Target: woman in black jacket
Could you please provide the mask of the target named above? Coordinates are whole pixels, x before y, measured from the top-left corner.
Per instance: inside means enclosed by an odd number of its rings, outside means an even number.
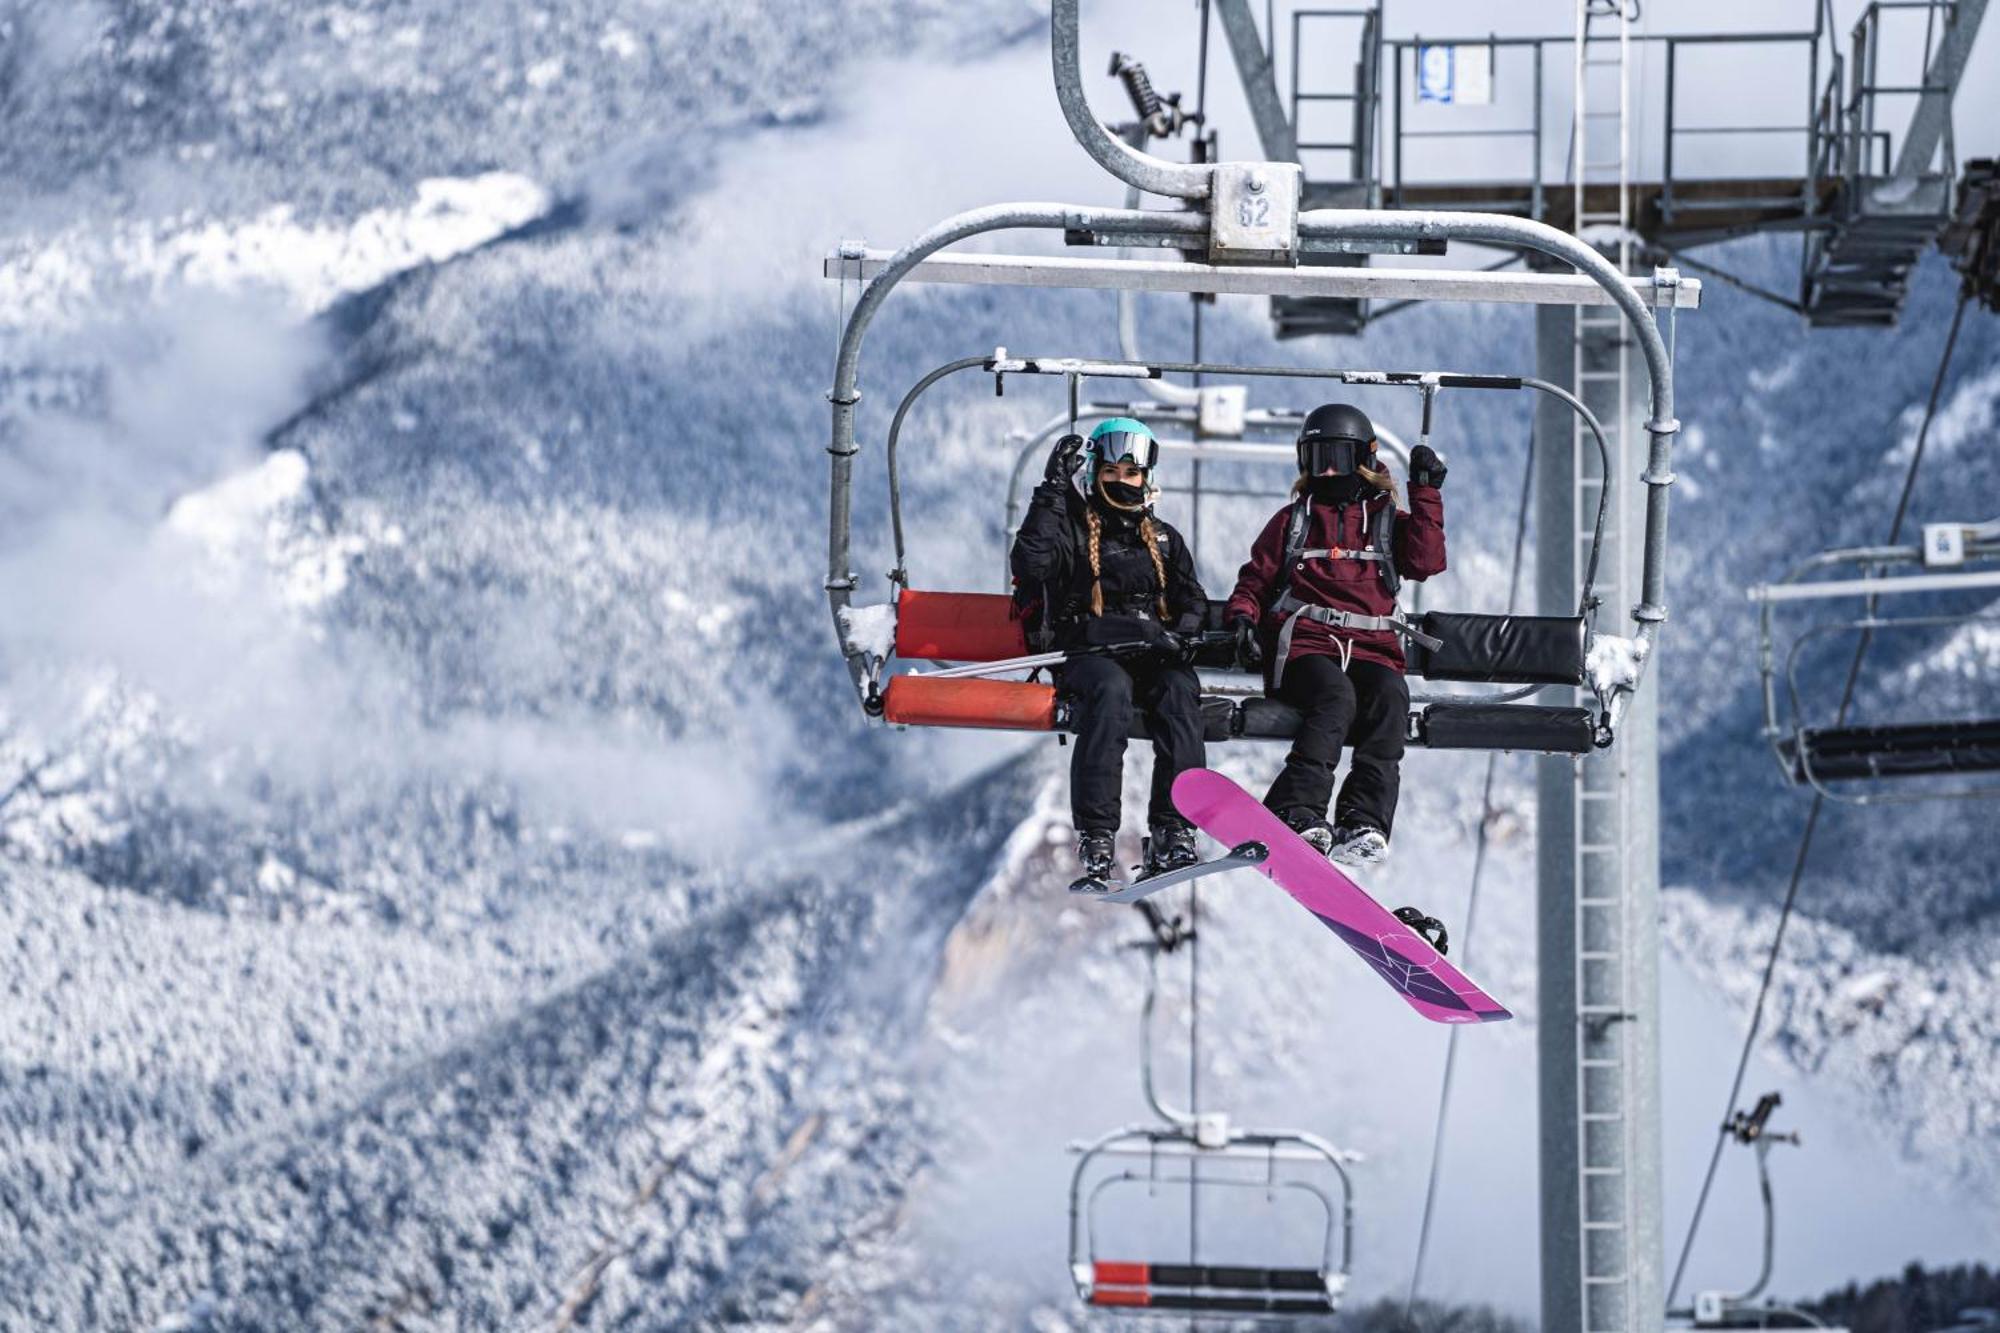
[[[1152,874],[1190,864],[1196,859],[1193,829],[1171,805],[1171,781],[1185,769],[1206,766],[1198,680],[1188,662],[1207,607],[1188,547],[1175,529],[1153,515],[1151,478],[1159,447],[1150,429],[1133,418],[1111,418],[1097,425],[1088,440],[1069,434],[1057,442],[1011,551],[1016,603],[1052,646],[1073,652],[1058,672],[1058,686],[1069,697],[1077,734],[1072,759],[1072,812],[1085,879],[1101,883],[1112,873],[1124,754],[1135,709],[1145,716],[1155,752],[1145,873]]]

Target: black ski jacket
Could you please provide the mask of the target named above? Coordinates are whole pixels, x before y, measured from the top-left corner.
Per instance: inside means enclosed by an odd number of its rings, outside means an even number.
[[[1091,616],[1092,573],[1088,555],[1087,503],[1065,484],[1045,482],[1037,487],[1010,554],[1016,605],[1035,637],[1061,648],[1150,640],[1162,629],[1158,604],[1161,591],[1153,562],[1140,539],[1138,516],[1100,507],[1099,566],[1105,615]],[[1167,628],[1189,634],[1201,629],[1208,603],[1189,550],[1177,529],[1154,516],[1152,524],[1166,574]]]

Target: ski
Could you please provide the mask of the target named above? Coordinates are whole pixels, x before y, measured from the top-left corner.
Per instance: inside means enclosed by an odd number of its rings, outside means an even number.
[[[1261,842],[1249,841],[1238,845],[1222,856],[1151,876],[1143,876],[1130,882],[1110,881],[1084,877],[1072,882],[1070,892],[1106,903],[1134,903],[1169,888],[1215,874],[1261,864],[1269,855],[1269,849]]]
[[[1172,786],[1175,804],[1184,816],[1226,845],[1261,844],[1268,850],[1256,867],[1328,927],[1427,1020],[1443,1023],[1489,1022],[1510,1019],[1512,1014],[1450,963],[1407,922],[1388,910],[1234,781],[1208,769],[1181,772]]]

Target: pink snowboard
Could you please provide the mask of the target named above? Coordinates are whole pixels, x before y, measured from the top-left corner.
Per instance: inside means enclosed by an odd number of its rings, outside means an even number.
[[[1257,868],[1326,925],[1375,970],[1422,1016],[1438,1023],[1500,1022],[1513,1015],[1289,828],[1280,819],[1231,779],[1205,768],[1181,772],[1171,789],[1175,805],[1184,815],[1228,848],[1252,841],[1264,844],[1270,854]]]

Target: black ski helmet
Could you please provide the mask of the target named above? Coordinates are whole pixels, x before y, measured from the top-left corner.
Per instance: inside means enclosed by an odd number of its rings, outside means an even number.
[[[1361,467],[1374,465],[1376,434],[1371,421],[1364,411],[1348,403],[1328,403],[1313,409],[1304,420],[1297,441],[1297,460],[1300,472],[1307,477],[1318,475],[1331,466],[1339,475],[1350,475]]]

